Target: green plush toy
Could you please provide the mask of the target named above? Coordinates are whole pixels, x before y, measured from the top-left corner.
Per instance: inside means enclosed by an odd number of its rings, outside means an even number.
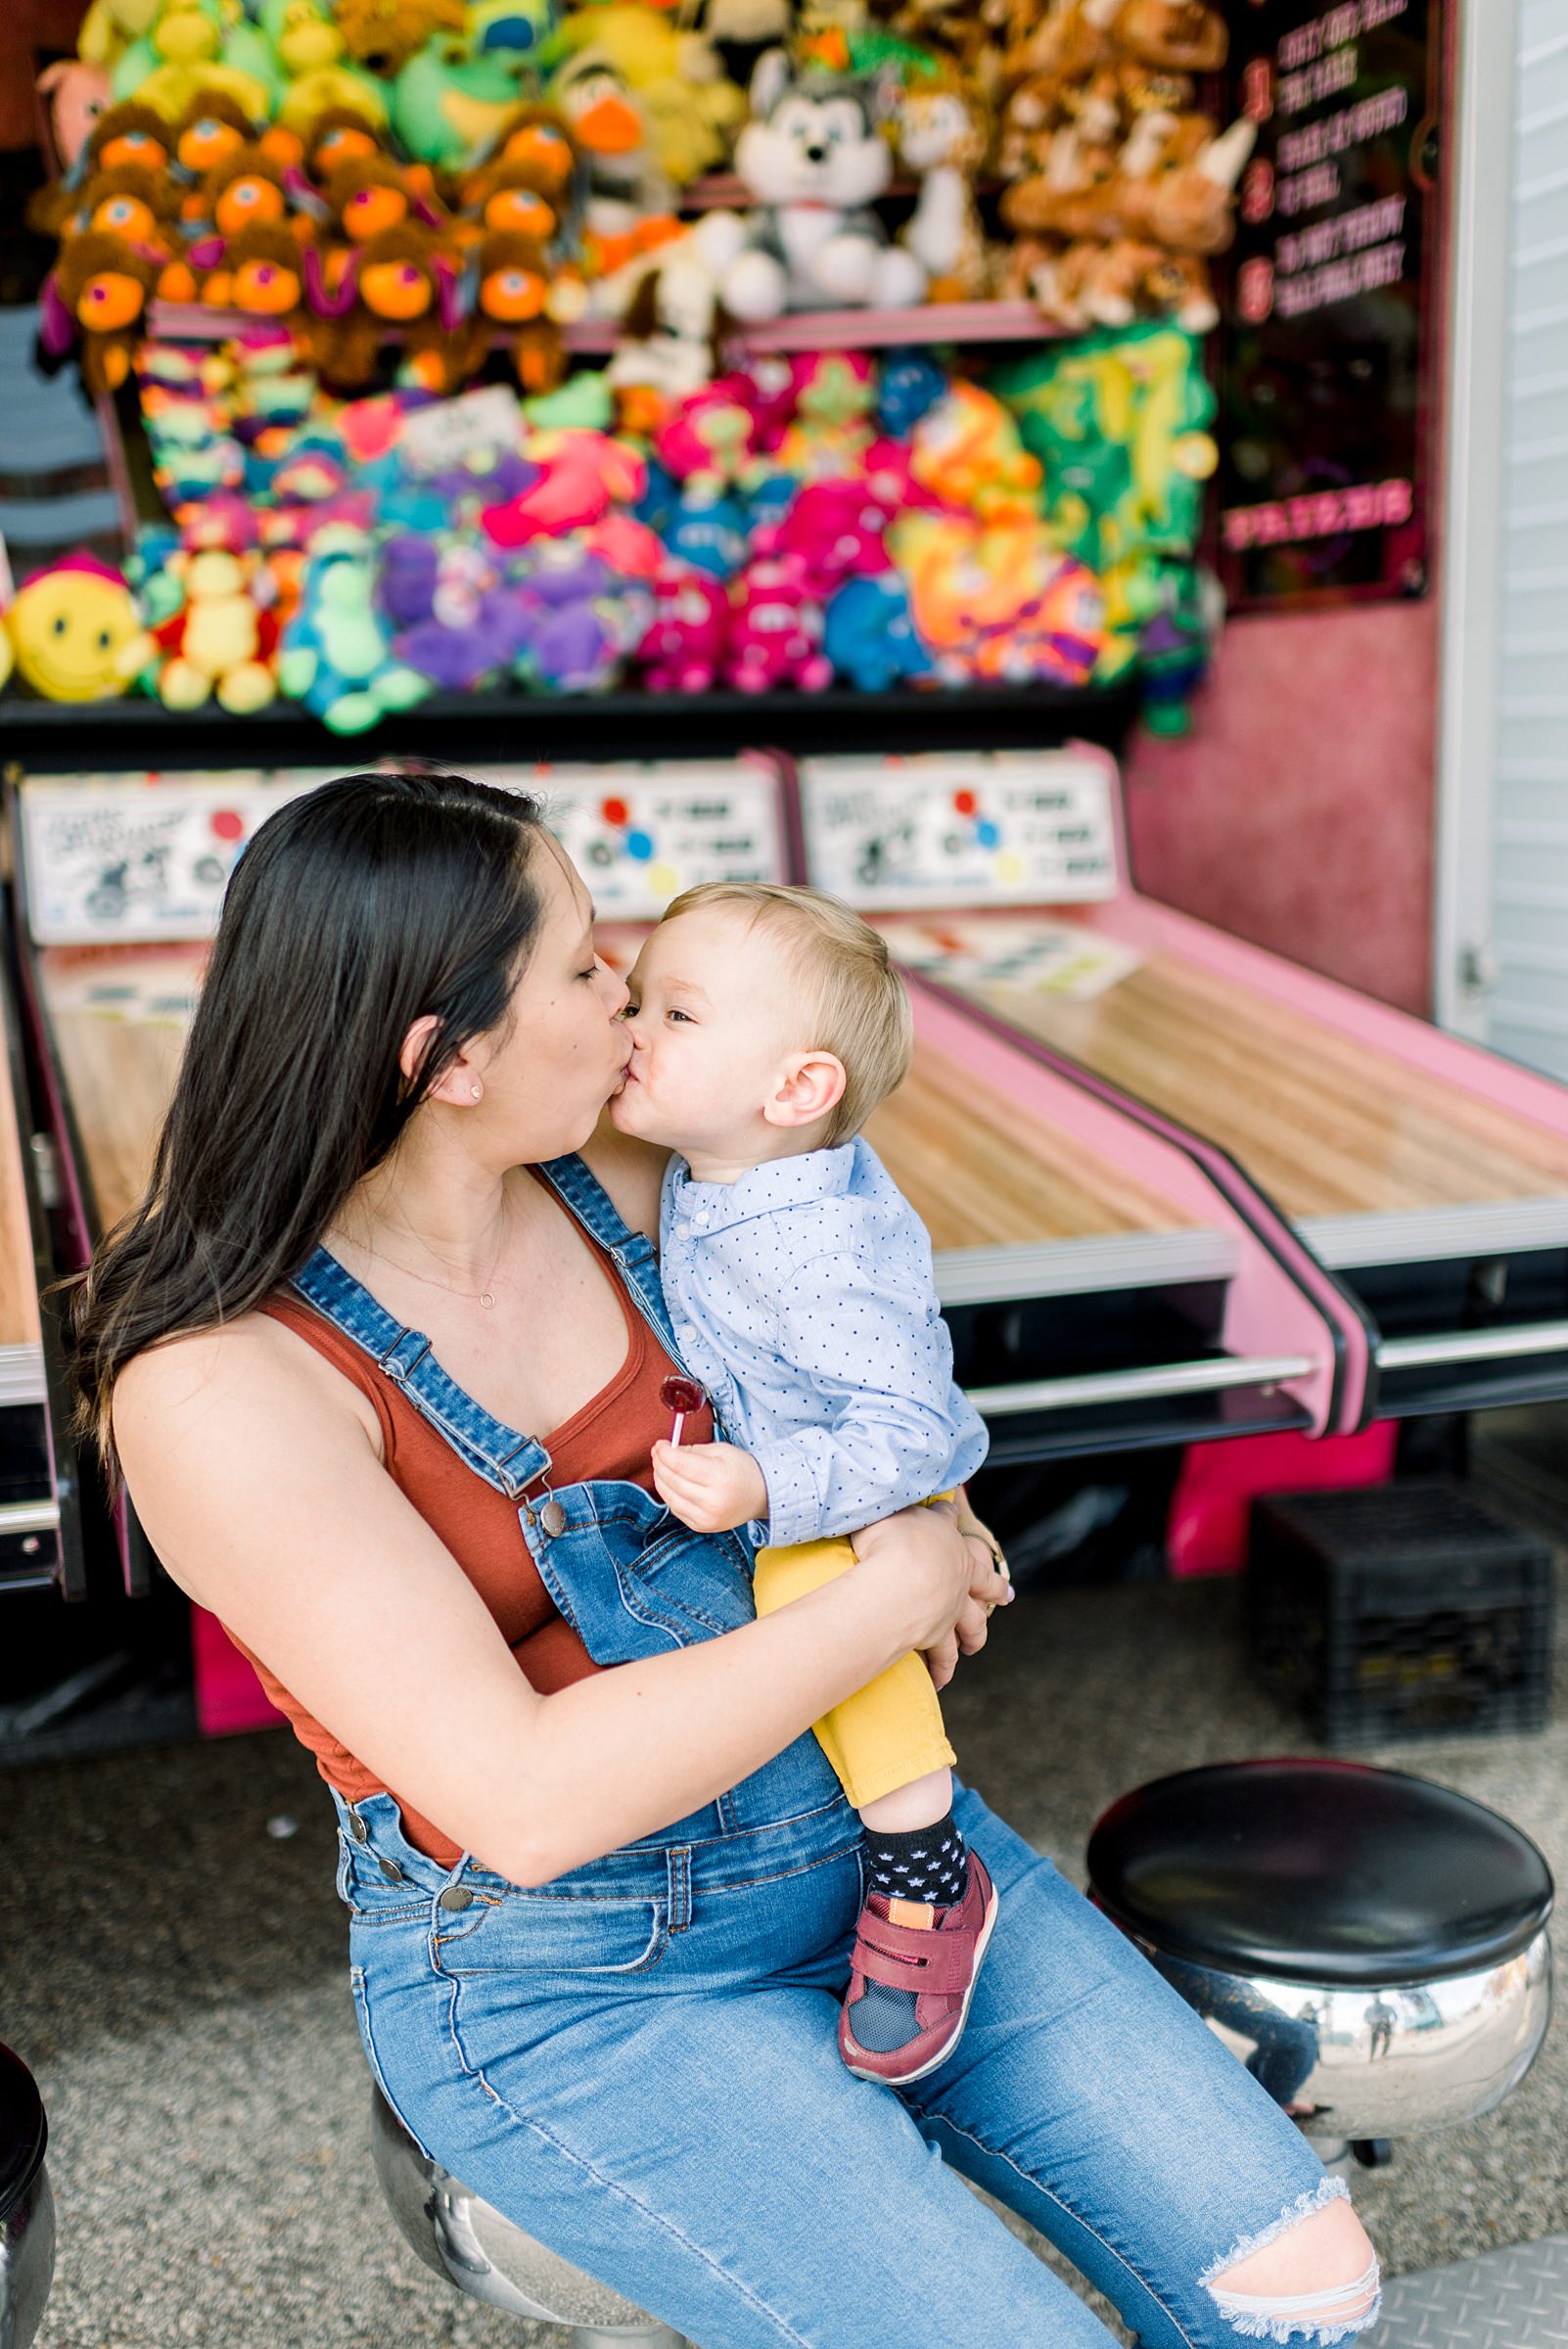
[[[455,169],[493,147],[519,104],[523,92],[516,69],[503,53],[474,55],[450,34],[432,38],[402,69],[392,86],[392,116],[393,130],[408,154],[438,168]]]

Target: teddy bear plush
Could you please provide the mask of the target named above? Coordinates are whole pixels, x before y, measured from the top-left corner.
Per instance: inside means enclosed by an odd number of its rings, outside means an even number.
[[[273,613],[257,601],[255,590],[264,580],[252,560],[233,550],[213,548],[196,553],[171,553],[162,567],[184,589],[181,606],[148,634],[147,658],[158,665],[151,680],[160,699],[171,710],[195,710],[212,698],[235,714],[251,714],[269,704],[277,691],[271,664],[278,640]]]

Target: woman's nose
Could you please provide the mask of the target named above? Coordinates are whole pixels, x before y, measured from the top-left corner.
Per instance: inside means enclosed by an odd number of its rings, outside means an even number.
[[[620,1019],[629,1001],[629,991],[623,981],[606,964],[603,968],[604,979],[608,983],[606,996],[610,1018]]]

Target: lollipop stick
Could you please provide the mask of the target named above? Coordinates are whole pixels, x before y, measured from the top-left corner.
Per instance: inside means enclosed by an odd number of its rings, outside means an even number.
[[[678,1447],[681,1440],[681,1434],[685,1413],[679,1412],[674,1416],[670,1442],[672,1447]]]

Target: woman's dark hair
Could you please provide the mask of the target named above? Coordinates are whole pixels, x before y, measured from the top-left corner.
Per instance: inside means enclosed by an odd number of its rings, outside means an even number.
[[[212,1326],[251,1310],[301,1266],[357,1181],[385,1159],[439,1076],[468,1041],[499,1026],[539,926],[541,899],[530,868],[542,821],[534,800],[450,774],[376,772],[340,778],[289,803],[261,825],[234,870],[146,1197],[106,1238],[87,1270],[69,1283],[69,1365],[80,1432],[95,1436],[113,1472],[110,1405],[115,1378],[134,1356],[160,1340]],[[397,1057],[410,1024],[430,1013],[437,1023],[417,1073],[405,1081]]]

